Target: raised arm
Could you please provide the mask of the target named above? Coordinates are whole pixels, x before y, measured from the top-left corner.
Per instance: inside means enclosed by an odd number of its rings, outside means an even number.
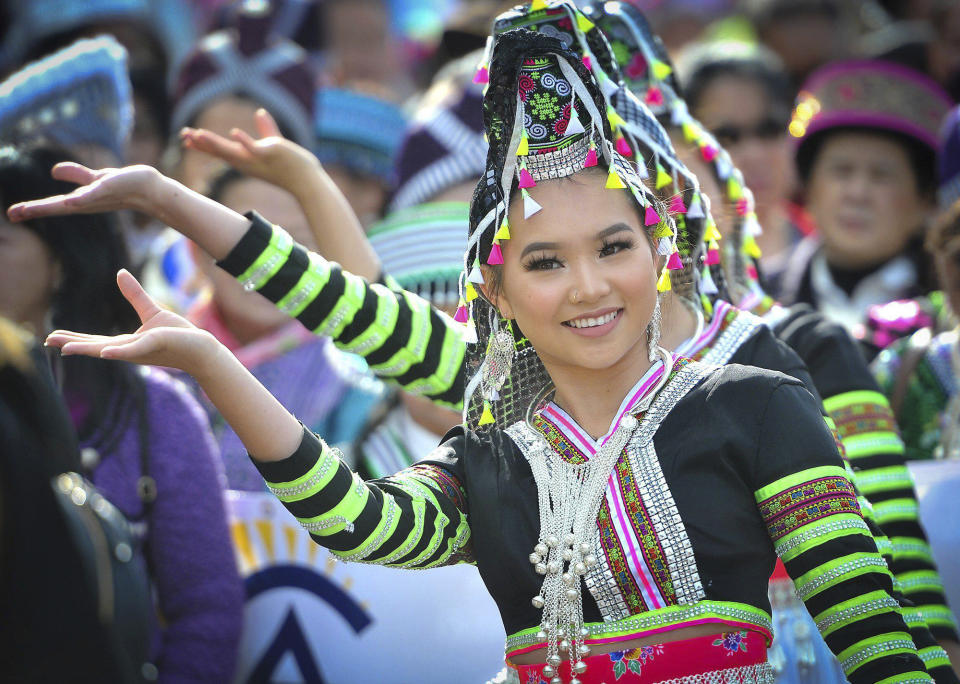
[[[121,270],[117,283],[140,317],[143,325],[131,335],[103,336],[56,330],[46,342],[67,353],[177,368],[192,375],[243,442],[270,487],[316,541],[346,559],[393,566],[422,568],[468,560],[470,536],[466,500],[456,446],[448,446],[449,455],[435,458],[431,464],[418,464],[389,478],[365,483],[320,439],[304,428],[214,337],[171,312],[161,309],[130,274]]]
[[[45,216],[133,209],[156,217],[192,240],[219,261],[219,265],[319,335],[330,336],[340,349],[364,356],[373,371],[381,377],[445,407],[460,408],[464,389],[465,328],[414,294],[372,284],[294,243],[286,232],[253,214],[245,218],[145,166],[94,171],[70,162],[54,168],[55,177],[82,185],[72,193],[15,205],[7,213],[14,222]]]
[[[284,189],[295,197],[308,220],[319,253],[329,260],[339,263],[347,270],[372,282],[381,276],[379,259],[367,240],[363,228],[346,199],[310,151],[283,137],[275,121],[265,109],[259,109],[255,115],[255,125],[260,137],[255,139],[241,129],[233,129],[230,140],[205,129],[184,128],[181,132],[181,139],[185,147],[218,157],[245,174],[257,177]]]

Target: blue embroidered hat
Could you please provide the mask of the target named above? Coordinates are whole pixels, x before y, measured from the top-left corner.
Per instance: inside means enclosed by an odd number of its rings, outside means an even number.
[[[393,182],[392,171],[395,158],[400,146],[406,127],[406,118],[399,107],[382,99],[351,91],[324,87],[317,92],[315,104],[315,128],[316,142],[313,151],[321,162],[338,164],[358,174],[375,177],[388,186]]]
[[[127,71],[127,52],[113,37],[102,36],[94,39],[84,39],[45,58],[24,67],[0,83],[0,140],[18,144],[27,141],[52,141],[66,148],[82,144],[96,144],[111,150],[118,160],[123,160],[133,121],[132,91]]]
[[[155,38],[165,54],[168,74],[173,74],[192,46],[196,37],[195,20],[187,3],[182,0],[23,0],[10,4],[14,7],[8,29],[0,46],[0,67],[16,68],[35,46],[59,34],[65,34],[95,25],[110,22],[122,22],[135,25]]]

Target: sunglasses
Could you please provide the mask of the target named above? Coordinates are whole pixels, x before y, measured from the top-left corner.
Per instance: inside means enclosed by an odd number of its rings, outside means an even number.
[[[738,126],[730,124],[725,124],[712,129],[713,134],[722,145],[727,146],[735,145],[748,139],[758,139],[764,141],[771,141],[787,133],[787,122],[780,118],[771,116],[763,119],[752,126]]]

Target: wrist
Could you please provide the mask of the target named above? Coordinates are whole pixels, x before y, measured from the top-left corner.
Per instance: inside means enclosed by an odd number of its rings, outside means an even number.
[[[237,358],[211,333],[205,330],[198,330],[197,340],[194,353],[190,362],[190,367],[182,369],[193,377],[203,388],[212,380],[221,376],[231,363],[235,363]]]

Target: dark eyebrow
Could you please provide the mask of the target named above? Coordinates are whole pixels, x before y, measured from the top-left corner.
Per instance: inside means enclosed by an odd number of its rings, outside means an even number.
[[[534,242],[525,246],[521,253],[520,257],[521,259],[531,252],[538,251],[554,250],[558,248],[558,244],[554,242]]]
[[[625,223],[619,222],[608,227],[597,233],[596,240],[601,241],[612,235],[622,232],[634,232],[632,227]],[[552,242],[534,242],[525,246],[521,253],[520,258],[524,258],[529,252],[540,251],[555,250],[559,247],[558,243]]]
[[[599,232],[596,237],[597,240],[602,240],[612,235],[622,232],[634,232],[632,227],[625,223],[620,222],[610,226],[607,228]]]

